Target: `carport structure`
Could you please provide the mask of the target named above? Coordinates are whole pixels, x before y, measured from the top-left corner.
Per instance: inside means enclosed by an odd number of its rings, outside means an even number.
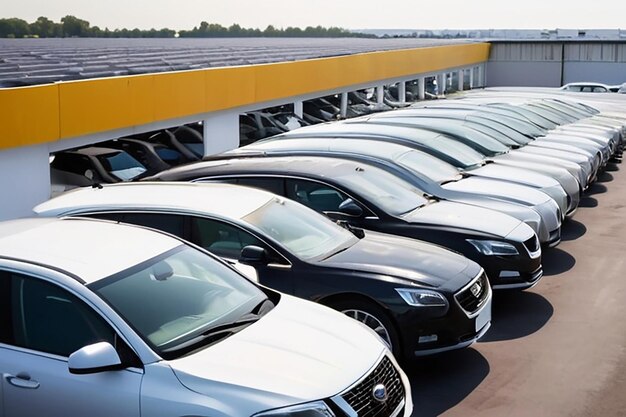
[[[437,76],[439,85],[444,85],[449,73],[457,73],[458,89],[484,85],[484,64],[489,58],[489,44],[477,42],[404,39],[207,39],[199,40],[165,39],[156,40],[58,39],[0,40],[0,189],[5,197],[0,207],[0,220],[28,215],[33,206],[50,198],[49,154],[54,152],[125,136],[203,120],[205,155],[239,147],[239,113],[293,102],[295,114],[301,113],[303,100],[332,94],[341,94],[347,104],[347,92],[376,86],[378,102],[383,102],[383,86],[399,82],[399,100],[404,101],[406,81],[418,80],[418,98],[424,98],[425,77]]]

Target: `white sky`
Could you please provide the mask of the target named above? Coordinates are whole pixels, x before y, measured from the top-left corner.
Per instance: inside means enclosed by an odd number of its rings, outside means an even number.
[[[298,26],[337,26],[349,29],[370,28],[403,29],[483,29],[496,28],[540,29],[568,28],[589,29],[626,27],[626,0],[597,0],[593,1],[559,0],[446,0],[438,1],[402,0],[216,0],[3,0],[0,9],[0,18],[17,17],[31,22],[41,15],[56,21],[68,14],[87,20],[93,26],[112,29],[124,27],[146,29],[153,28],[190,29],[204,20],[226,26],[237,23],[245,27],[257,27],[263,29],[270,24],[277,27]]]

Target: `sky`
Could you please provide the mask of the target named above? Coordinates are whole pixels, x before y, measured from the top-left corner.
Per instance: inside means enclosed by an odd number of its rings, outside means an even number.
[[[58,22],[64,15],[73,15],[90,22],[91,26],[113,29],[122,28],[159,29],[165,27],[176,30],[193,28],[203,20],[227,26],[236,23],[242,26],[263,29],[271,24],[277,27],[336,26],[348,29],[503,29],[542,29],[571,28],[575,29],[626,28],[626,0],[612,0],[579,1],[571,0],[444,0],[440,1],[404,0],[207,0],[107,0],[103,1],[83,0],[4,0],[0,10],[0,18],[16,17],[32,22],[42,15]]]

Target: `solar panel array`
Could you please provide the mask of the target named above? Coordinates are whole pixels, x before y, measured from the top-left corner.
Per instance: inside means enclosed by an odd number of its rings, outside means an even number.
[[[62,39],[0,39],[0,87],[12,87],[34,85],[62,81],[128,75],[218,67],[272,63],[338,56],[369,52],[456,44],[470,42],[463,40],[327,38],[238,38],[182,39],[119,39],[66,38]]]

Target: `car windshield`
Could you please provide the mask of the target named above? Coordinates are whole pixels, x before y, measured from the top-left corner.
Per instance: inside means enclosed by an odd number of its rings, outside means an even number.
[[[483,164],[484,156],[466,145],[457,141],[444,136],[440,136],[429,144],[429,147],[443,159],[453,160],[452,164],[460,168],[470,168],[480,166]]]
[[[109,277],[88,286],[117,311],[160,356],[169,359],[177,357],[213,328],[235,322],[251,312],[268,297],[250,282],[233,270],[205,253],[185,245],[181,245],[161,255]]]
[[[326,258],[336,252],[351,246],[358,241],[354,234],[336,224],[324,216],[300,204],[287,199],[276,197],[258,209],[245,216],[242,220],[259,229],[278,242],[299,258],[304,260],[321,259]]]
[[[550,109],[538,105],[534,103],[529,103],[522,105],[525,108],[536,113],[537,113],[551,121],[560,125],[568,124],[571,122],[566,118]]]
[[[476,122],[487,126],[499,132],[505,136],[509,139],[515,142],[520,145],[525,145],[533,140],[527,137],[515,130],[507,126],[503,123],[497,122],[493,120],[478,116],[468,116],[467,120]]]
[[[394,162],[412,171],[423,175],[440,184],[460,180],[462,177],[457,168],[450,164],[425,153],[417,151],[409,151],[394,159]]]
[[[115,177],[122,181],[129,181],[137,177],[146,172],[146,168],[137,160],[127,153],[122,151],[122,152],[111,153],[97,156],[98,159],[103,166],[105,170]]]
[[[509,104],[493,104],[492,107],[505,108],[518,113],[533,123],[547,130],[553,129],[558,125],[536,113],[534,113],[522,107]]]
[[[357,169],[347,174],[337,176],[333,177],[341,184],[367,199],[384,211],[390,214],[398,216],[414,210],[427,204],[428,200],[423,196],[423,192],[402,179],[395,176],[380,169],[372,167],[358,167]]]

